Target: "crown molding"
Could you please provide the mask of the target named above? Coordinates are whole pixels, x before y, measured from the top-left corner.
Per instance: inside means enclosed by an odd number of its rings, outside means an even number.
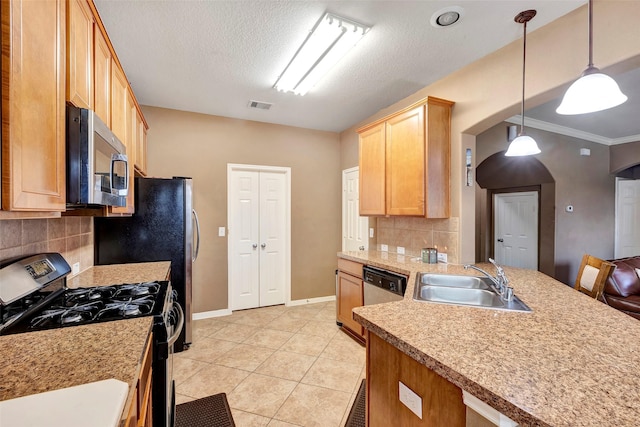
[[[533,128],[550,132],[576,138],[609,146],[640,141],[640,135],[634,135],[618,138],[609,138],[602,136],[555,124],[535,119],[527,118],[525,115],[525,127]],[[521,125],[521,115],[515,115],[505,120],[506,122]]]

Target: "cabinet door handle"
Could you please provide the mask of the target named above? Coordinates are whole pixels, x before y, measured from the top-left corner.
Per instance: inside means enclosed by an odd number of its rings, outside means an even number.
[[[255,243],[252,245],[253,249],[256,249],[258,245],[256,244],[258,243]]]
[[[497,241],[501,243],[505,242],[504,241],[502,238],[498,238]]]
[[[266,248],[266,243],[262,243],[261,246],[262,249]]]

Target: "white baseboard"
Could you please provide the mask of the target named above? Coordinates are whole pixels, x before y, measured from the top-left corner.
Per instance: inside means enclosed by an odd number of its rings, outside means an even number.
[[[287,306],[296,306],[310,304],[325,302],[335,301],[336,300],[336,296],[335,295],[331,295],[331,296],[320,297],[305,299],[298,300],[294,300],[290,301],[285,304]]]
[[[194,320],[198,320],[218,317],[231,315],[232,313],[233,312],[229,309],[220,309],[222,310],[217,310],[198,313],[193,313],[192,318]]]

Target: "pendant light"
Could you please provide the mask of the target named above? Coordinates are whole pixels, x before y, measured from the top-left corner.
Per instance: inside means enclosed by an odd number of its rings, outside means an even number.
[[[536,10],[527,10],[518,14],[514,19],[515,22],[524,24],[523,51],[522,89],[521,116],[521,127],[518,135],[510,144],[505,156],[524,156],[537,154],[541,152],[537,145],[536,141],[531,137],[525,134],[524,127],[525,91],[525,74],[526,52],[526,28],[527,22],[531,20],[536,14]]]
[[[593,16],[593,0],[589,0],[588,7],[589,64],[586,70],[582,73],[581,77],[572,84],[566,92],[560,105],[556,110],[557,114],[568,115],[572,115],[589,113],[609,109],[625,102],[627,98],[620,90],[618,85],[614,79],[605,74],[601,73],[599,69],[593,65],[593,40],[592,36]]]

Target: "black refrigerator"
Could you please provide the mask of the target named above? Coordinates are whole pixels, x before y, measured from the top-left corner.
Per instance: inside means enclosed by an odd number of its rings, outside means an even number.
[[[158,178],[135,178],[134,196],[135,200],[135,213],[129,217],[96,217],[94,223],[95,240],[94,244],[95,256],[94,261],[96,265],[162,261],[171,261],[171,285],[177,293],[177,299],[185,313],[184,329],[174,346],[174,352],[184,351],[192,343],[192,269],[198,253],[199,243],[199,228],[196,211],[193,209],[192,178],[175,177],[170,179]]]

